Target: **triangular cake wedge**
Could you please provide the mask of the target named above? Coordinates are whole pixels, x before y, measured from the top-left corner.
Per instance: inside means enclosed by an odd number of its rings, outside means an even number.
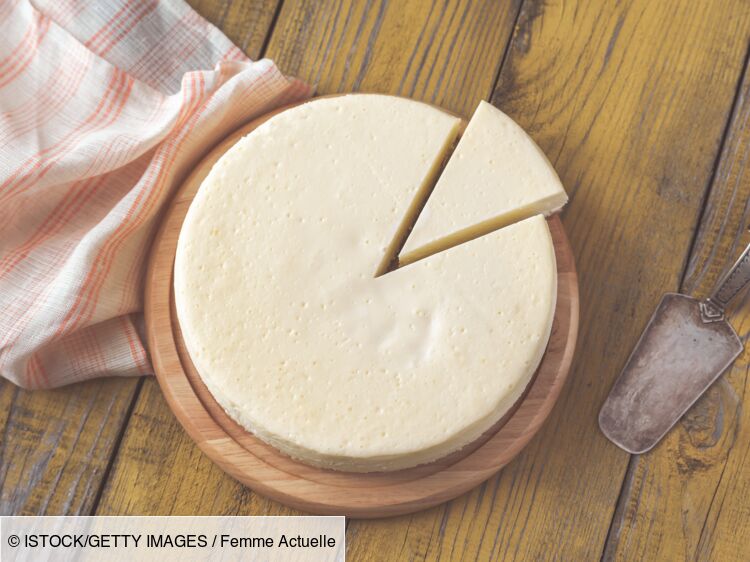
[[[542,151],[520,126],[501,111],[483,100],[476,110],[457,146],[430,195],[399,256],[399,263],[403,265],[537,214],[549,215],[560,209],[567,201],[567,195],[555,171]]]

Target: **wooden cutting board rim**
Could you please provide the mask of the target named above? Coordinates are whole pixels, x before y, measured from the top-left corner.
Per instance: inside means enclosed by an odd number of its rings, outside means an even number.
[[[196,444],[227,473],[262,495],[303,511],[363,518],[390,516],[418,511],[449,500],[469,490],[489,478],[514,458],[540,428],[557,399],[570,369],[577,337],[579,300],[577,275],[573,255],[562,224],[557,215],[548,219],[556,253],[558,273],[558,296],[552,332],[545,354],[534,378],[513,410],[481,438],[457,453],[427,465],[389,473],[343,473],[311,467],[290,458],[255,437],[233,421],[211,396],[192,365],[184,345],[174,309],[172,275],[178,235],[188,207],[200,184],[216,161],[240,138],[274,115],[296,104],[273,111],[241,127],[212,149],[185,180],[171,202],[153,242],[147,270],[145,292],[145,320],[148,343],[157,380],[172,411]]]

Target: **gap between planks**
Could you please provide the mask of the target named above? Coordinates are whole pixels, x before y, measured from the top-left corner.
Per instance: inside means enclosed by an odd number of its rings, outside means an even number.
[[[139,377],[129,404],[120,427],[115,438],[112,450],[93,500],[89,515],[95,515],[113,467],[127,428],[141,392],[144,382],[145,377]]]

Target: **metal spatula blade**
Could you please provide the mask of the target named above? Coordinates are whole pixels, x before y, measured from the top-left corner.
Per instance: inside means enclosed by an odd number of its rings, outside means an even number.
[[[654,447],[669,430],[714,381],[722,374],[743,351],[743,344],[734,330],[724,317],[724,309],[728,303],[750,280],[750,245],[723,278],[710,298],[702,300],[675,293],[668,293],[663,297],[611,391],[600,412],[599,425],[604,434],[617,445],[633,454],[643,453]]]

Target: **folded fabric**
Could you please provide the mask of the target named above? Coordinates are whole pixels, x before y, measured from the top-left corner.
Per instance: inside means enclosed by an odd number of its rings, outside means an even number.
[[[310,87],[299,81],[285,77],[270,60],[252,62],[217,29],[179,0],[89,2],[77,0],[0,0],[0,375],[27,389],[53,387],[101,376],[151,374],[150,362],[137,326],[142,305],[142,280],[150,242],[163,209],[182,178],[209,148],[239,125],[276,107],[310,96]]]

